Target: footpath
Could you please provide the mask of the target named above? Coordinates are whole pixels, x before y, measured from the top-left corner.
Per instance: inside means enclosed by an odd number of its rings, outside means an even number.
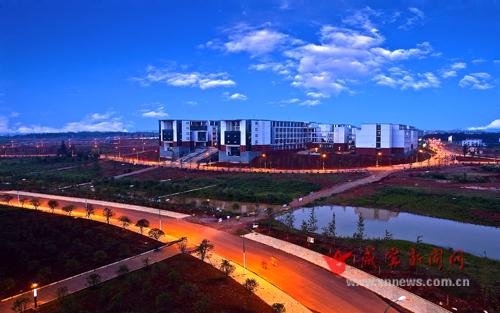
[[[445,313],[449,311],[408,291],[395,286],[388,286],[385,284],[363,284],[363,282],[377,281],[377,277],[345,264],[345,270],[339,275],[347,280],[354,282],[353,285],[357,284],[387,299],[393,301],[402,296],[406,296],[406,300],[397,303],[402,307],[413,312],[424,313]],[[261,243],[303,259],[309,262],[325,269],[331,271],[329,264],[335,266],[339,266],[340,262],[336,261],[316,252],[288,242],[257,233],[251,233],[244,236],[246,238]]]

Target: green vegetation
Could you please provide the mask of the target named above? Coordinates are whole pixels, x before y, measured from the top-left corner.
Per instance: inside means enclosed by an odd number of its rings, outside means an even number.
[[[65,295],[57,301],[53,301],[41,306],[38,312],[45,313],[76,312],[135,312],[139,313],[162,312],[193,312],[197,313],[212,312],[233,312],[252,313],[271,312],[271,308],[258,297],[247,292],[242,285],[213,267],[187,254],[181,254],[130,273],[117,273],[118,277],[105,282],[95,283],[95,279],[86,279],[91,281],[91,287],[70,295]],[[175,276],[175,280],[169,278]]]
[[[332,198],[328,201],[333,204],[346,204],[354,206],[383,208],[390,209],[399,209],[406,212],[422,215],[453,220],[463,222],[493,226],[500,226],[500,221],[488,217],[488,214],[500,214],[500,197],[496,195],[483,194],[479,195],[473,195],[445,192],[430,191],[420,187],[387,187],[380,190],[375,194],[353,198]]]
[[[117,227],[86,219],[68,217],[49,213],[0,205],[0,248],[8,257],[0,259],[0,296],[7,296],[16,294],[21,290],[29,290],[29,280],[36,277],[42,285],[88,270],[152,249],[157,244],[153,240],[128,231],[123,231]],[[143,244],[148,241],[148,245]]]

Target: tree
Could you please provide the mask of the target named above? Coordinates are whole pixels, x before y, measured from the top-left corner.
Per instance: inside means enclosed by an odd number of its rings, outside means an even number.
[[[157,228],[154,228],[149,231],[148,236],[158,241],[159,241],[160,238],[166,234],[161,230]]]
[[[393,240],[393,234],[387,230],[385,230],[385,235],[383,239],[385,241],[389,241]]]
[[[275,313],[286,313],[286,309],[284,305],[285,304],[279,303],[274,303],[271,307],[272,312]]]
[[[226,259],[223,259],[220,266],[220,270],[227,276],[229,276],[234,272],[236,267],[230,263],[230,261]]]
[[[125,229],[129,227],[128,226],[133,222],[128,218],[128,216],[123,215],[125,216],[121,216],[117,219],[122,223],[122,227]]]
[[[305,232],[309,232],[309,227],[308,223],[304,220],[302,220],[301,228],[300,226],[301,231]]]
[[[11,309],[13,312],[20,313],[25,312],[28,308],[29,303],[31,302],[30,298],[26,297],[21,297],[23,298],[18,298],[14,301],[13,306]]]
[[[67,154],[67,151],[66,146],[64,142],[65,141],[62,141],[61,146],[58,150],[57,153],[58,157],[59,155],[63,155],[63,156]]]
[[[285,215],[284,222],[284,223],[287,228],[288,233],[287,234],[287,239],[289,238],[289,234],[290,230],[294,226],[296,218],[293,212],[289,212]]]
[[[204,261],[205,258],[209,258],[210,256],[210,252],[214,249],[214,245],[210,243],[211,242],[207,239],[204,239],[196,249],[196,254],[200,257],[201,261]]]
[[[5,201],[8,205],[9,203],[13,198],[13,196],[9,194],[5,194],[2,196],[4,203]]]
[[[23,209],[24,207],[24,205],[27,200],[28,202],[28,199],[24,197],[20,199],[20,202]]]
[[[252,292],[256,291],[258,289],[259,285],[255,278],[247,278],[244,283],[243,286],[247,291]]]
[[[175,286],[178,282],[180,280],[180,276],[176,271],[172,270],[167,276],[168,281],[169,281],[171,286]]]
[[[196,289],[195,285],[189,282],[185,282],[179,289],[180,293],[184,295],[185,298],[189,299]]]
[[[171,297],[166,293],[164,292],[156,296],[155,301],[157,309],[157,312],[162,312],[167,311],[171,302]]]
[[[151,259],[149,257],[145,257],[141,259],[142,263],[143,263],[144,267],[149,267],[150,263],[151,263]]]
[[[329,239],[330,243],[331,244],[335,244],[336,230],[336,217],[334,212],[333,215],[332,219],[327,225],[327,226],[322,228],[323,230],[323,236],[327,237]],[[330,254],[332,253],[332,249],[330,245]]]
[[[86,278],[86,282],[87,282],[86,286],[92,287],[98,285],[102,280],[101,276],[98,274],[91,274]]]
[[[88,219],[91,219],[91,216],[95,214],[95,209],[93,205],[94,204],[87,204],[86,207],[86,215]]]
[[[231,206],[232,211],[238,211],[240,208],[240,204],[239,206],[238,202],[233,202]]]
[[[55,208],[59,207],[59,204],[57,200],[49,200],[47,204],[48,204],[49,207],[52,211],[53,214],[55,210]]]
[[[465,159],[467,152],[468,154],[469,146],[467,144],[464,144],[463,147],[463,153]]]
[[[274,209],[272,207],[268,207],[265,209],[265,213],[267,217],[269,225],[269,234],[270,234],[272,226],[272,221],[274,217]]]
[[[107,259],[107,255],[105,251],[101,250],[97,251],[93,254],[93,260],[98,263],[100,263]]]
[[[309,232],[314,232],[318,230],[318,224],[317,226],[318,221],[315,214],[315,210],[316,209],[312,208],[309,218],[308,223]]]
[[[71,216],[73,210],[75,210],[77,208],[76,205],[67,205],[69,206],[65,206],[61,209],[65,212],[70,216]]]
[[[139,227],[141,235],[142,233],[143,235],[143,228],[145,228],[149,227],[150,223],[147,219],[140,219],[136,224],[136,225],[134,226]]]
[[[364,230],[364,219],[360,213],[359,216],[357,224],[357,233],[356,231],[353,235],[353,239],[354,239],[359,242],[365,237]]]
[[[41,201],[40,200],[36,198],[33,198],[29,201],[30,203],[33,207],[36,211],[41,204]]]
[[[125,264],[121,265],[120,265],[118,269],[115,272],[116,275],[118,276],[122,276],[130,272],[130,271],[129,267]]]
[[[188,243],[187,237],[181,237],[176,244],[179,249],[182,252],[180,253],[185,253],[187,249]]]
[[[205,313],[211,305],[211,299],[206,296],[203,297],[203,298],[199,300],[194,304],[194,308],[196,313]]]
[[[111,218],[116,215],[115,214],[112,210],[113,209],[107,208],[105,208],[102,213],[102,214],[106,219],[106,221],[109,225],[110,221],[109,223],[110,218]]]
[[[64,301],[68,294],[68,290],[67,286],[61,286],[63,287],[58,287],[55,292],[54,295],[60,302],[62,305],[64,302]]]

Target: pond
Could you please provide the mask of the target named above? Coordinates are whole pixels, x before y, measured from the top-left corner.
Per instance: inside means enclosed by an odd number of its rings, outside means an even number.
[[[460,249],[471,254],[483,256],[485,250],[487,257],[500,260],[500,228],[476,225],[406,213],[392,212],[388,210],[354,207],[333,206],[315,207],[315,213],[318,220],[319,234],[332,218],[334,212],[336,216],[336,227],[338,235],[352,237],[356,231],[359,214],[365,219],[365,233],[369,238],[384,237],[386,229],[392,233],[395,239],[406,240],[416,242],[417,237],[421,235],[422,242],[456,250]],[[296,219],[294,228],[300,229],[302,220],[308,220],[312,208],[302,208],[294,212]]]

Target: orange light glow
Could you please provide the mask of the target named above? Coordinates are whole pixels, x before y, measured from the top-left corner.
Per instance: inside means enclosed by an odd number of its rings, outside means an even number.
[[[378,155],[382,155],[381,151],[380,153],[379,151]]]
[[[265,158],[267,156],[264,154],[261,156]]]
[[[322,157],[325,158],[326,156],[326,154],[323,154]]]

